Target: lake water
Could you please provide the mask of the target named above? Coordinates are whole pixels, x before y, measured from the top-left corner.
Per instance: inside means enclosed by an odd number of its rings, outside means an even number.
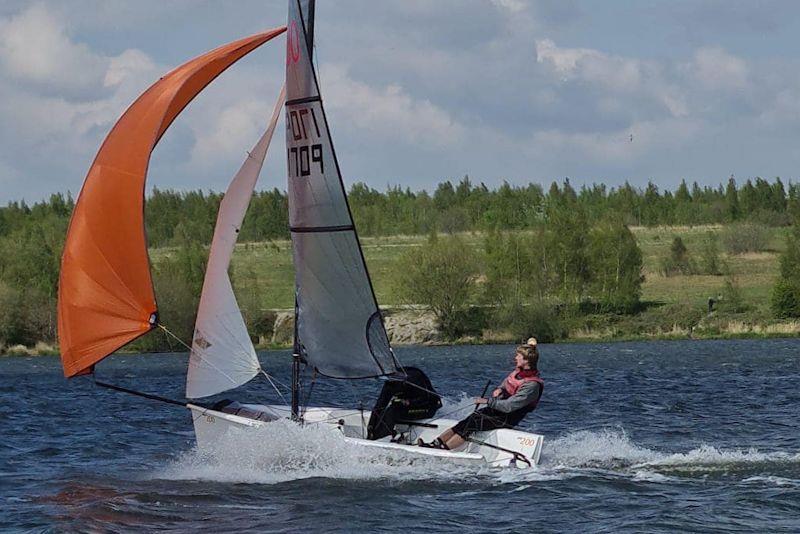
[[[546,435],[540,467],[528,470],[451,467],[441,464],[408,464],[393,458],[352,453],[336,435],[280,423],[275,431],[243,439],[213,457],[196,452],[190,416],[185,409],[97,388],[86,377],[65,381],[56,357],[0,357],[0,528],[16,531],[206,531],[210,532],[379,531],[558,531],[601,532],[638,531],[800,532],[800,340],[693,341],[542,346],[541,370],[547,386],[538,410],[526,418],[520,427]],[[422,367],[448,401],[441,413],[466,406],[464,398],[479,394],[488,378],[498,382],[509,369],[512,346],[399,348],[398,357],[404,364]],[[112,356],[98,367],[99,379],[180,399],[186,355]],[[355,406],[360,400],[369,406],[380,384],[367,380],[353,384],[331,381],[317,383],[312,404]],[[261,353],[263,367],[288,384],[289,353]],[[238,395],[242,400],[280,402],[267,383],[257,378]]]

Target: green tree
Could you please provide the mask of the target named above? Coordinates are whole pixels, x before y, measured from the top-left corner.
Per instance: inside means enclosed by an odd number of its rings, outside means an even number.
[[[671,244],[668,252],[661,262],[661,271],[664,276],[673,276],[679,274],[687,275],[692,273],[694,269],[687,249],[680,236],[675,236]]]
[[[584,210],[573,194],[570,194],[571,188],[567,189],[568,182],[565,186],[565,192],[556,197],[549,195],[546,211],[546,232],[542,244],[547,252],[547,264],[553,278],[555,288],[564,303],[578,303],[583,295],[590,276],[587,254],[587,229],[588,223]]]
[[[439,237],[433,234],[426,244],[420,247],[412,249],[402,256],[395,267],[394,278],[395,293],[405,302],[425,305],[433,312],[444,335],[449,338],[456,338],[463,333],[463,319],[474,291],[475,279],[479,269],[479,262],[473,250],[458,236]]]
[[[735,179],[731,176],[727,184],[725,191],[725,200],[726,212],[728,221],[735,221],[739,220],[741,213]]]
[[[719,307],[720,310],[735,313],[740,313],[748,310],[748,307],[743,298],[737,277],[730,272],[728,272],[725,277],[723,287],[720,293],[722,297]]]
[[[722,261],[720,255],[719,237],[715,233],[708,231],[700,244],[699,263],[699,269],[703,274],[714,275],[719,275],[722,271]]]
[[[771,309],[776,316],[781,318],[800,317],[800,227],[796,221],[786,238],[786,248],[779,257],[779,276],[772,290],[771,297]]]
[[[605,309],[629,313],[637,309],[640,301],[642,277],[642,254],[634,237],[627,226],[618,221],[607,221],[598,225],[590,232],[588,252],[590,270],[592,278],[591,285],[592,294]]]
[[[183,343],[190,344],[193,336],[195,320],[203,283],[208,252],[203,246],[198,243],[185,241],[153,267],[153,282],[159,305],[159,319],[178,339],[169,336],[159,329],[134,342],[134,347],[139,351],[185,350]]]

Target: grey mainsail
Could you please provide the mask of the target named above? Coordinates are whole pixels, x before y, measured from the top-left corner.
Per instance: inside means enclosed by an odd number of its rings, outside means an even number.
[[[311,37],[306,27],[310,22],[308,1],[290,0],[287,39],[286,77],[286,135],[289,203],[289,217],[292,239],[297,301],[297,334],[305,360],[324,375],[337,378],[356,378],[380,376],[397,372],[399,367],[392,352],[375,297],[349,208],[337,160],[335,155],[311,58]]]

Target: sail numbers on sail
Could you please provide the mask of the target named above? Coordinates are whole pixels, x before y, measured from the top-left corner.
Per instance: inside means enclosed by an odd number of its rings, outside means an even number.
[[[311,165],[318,165],[320,175],[324,174],[323,151],[323,143],[314,143],[315,140],[320,140],[321,135],[314,107],[306,108],[288,111],[286,118],[287,129],[291,130],[292,139],[297,146],[287,146],[287,153],[289,172],[290,177],[306,177],[311,175]]]

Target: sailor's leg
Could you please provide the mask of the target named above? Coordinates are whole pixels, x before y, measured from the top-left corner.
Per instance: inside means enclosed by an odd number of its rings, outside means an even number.
[[[452,436],[446,440],[442,439],[444,444],[447,449],[452,450],[456,449],[462,446],[466,442],[465,438],[457,434],[453,433],[452,432]]]
[[[449,428],[438,437],[441,441],[445,443],[451,439],[454,435],[456,435],[453,429]]]
[[[429,443],[425,443],[422,438],[418,439],[417,444],[424,447],[445,448],[450,448],[445,444],[456,435],[452,427],[444,432],[439,436]]]

